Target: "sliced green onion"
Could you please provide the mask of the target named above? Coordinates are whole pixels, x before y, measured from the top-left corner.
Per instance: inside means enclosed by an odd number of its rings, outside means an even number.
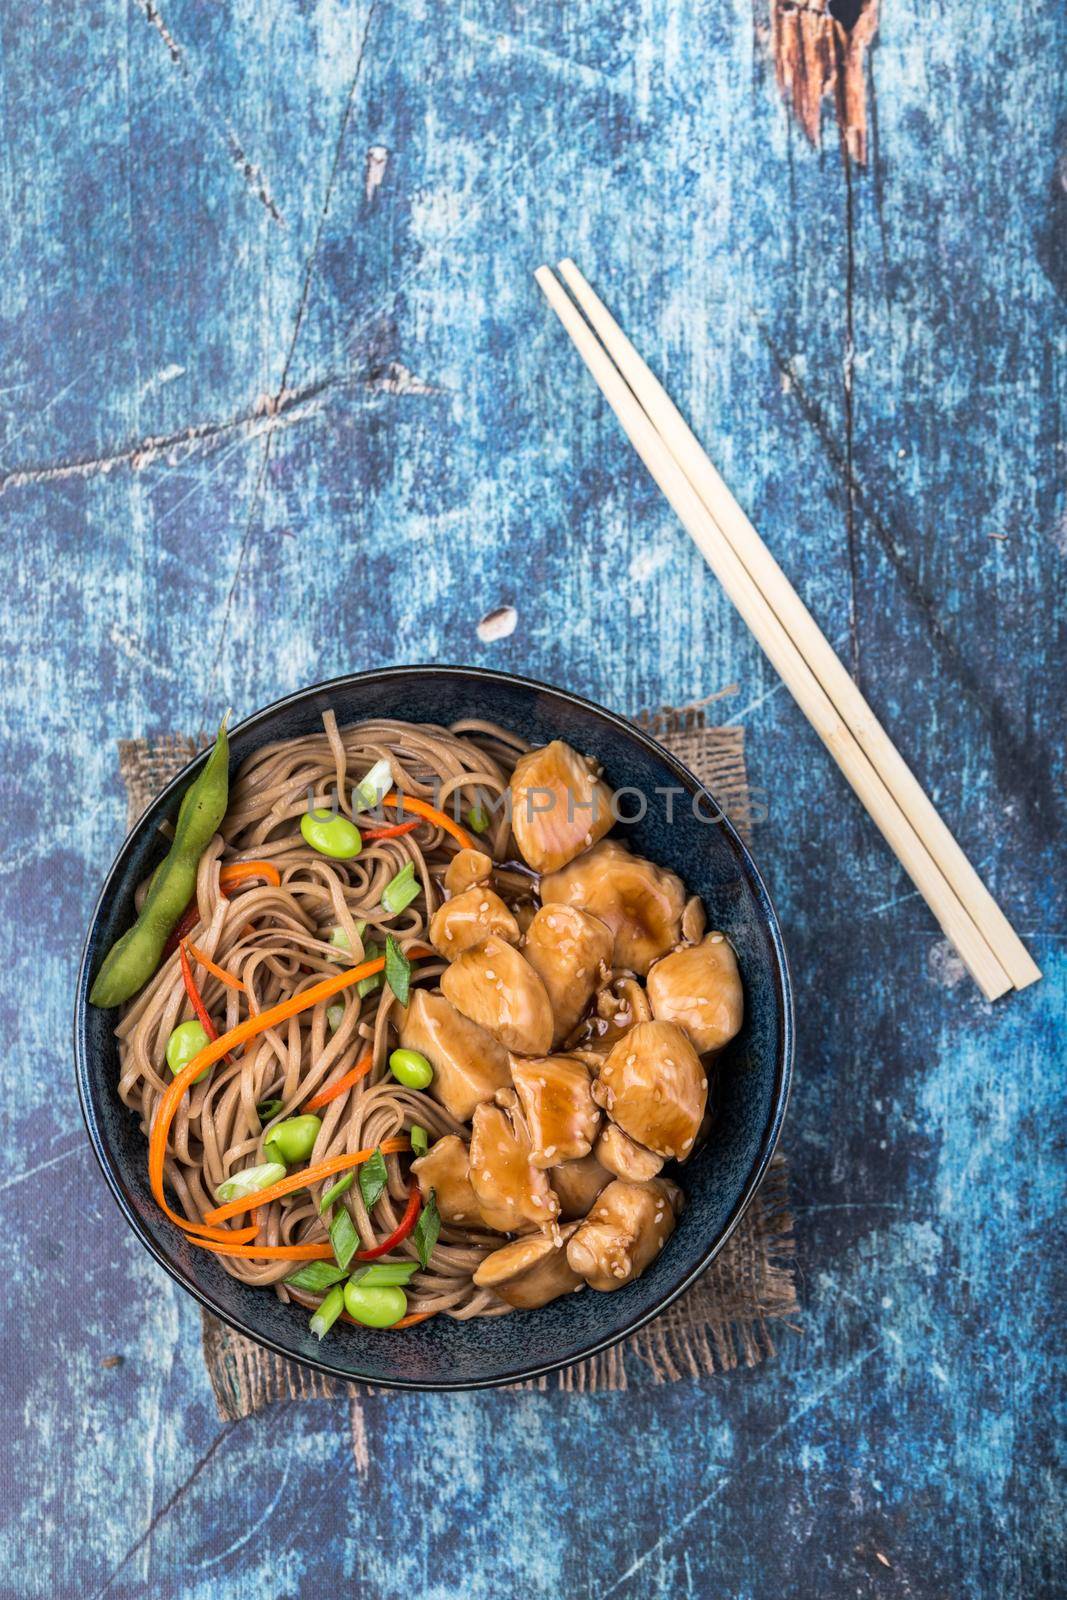
[[[410,1261],[392,1263],[384,1262],[358,1268],[351,1274],[351,1282],[358,1282],[364,1287],[395,1286],[406,1286],[412,1277],[419,1269],[419,1263]]]
[[[269,1099],[257,1104],[256,1111],[262,1124],[272,1120],[284,1108],[285,1102],[281,1099]]]
[[[269,1162],[239,1171],[217,1186],[215,1190],[216,1201],[221,1205],[236,1199],[245,1197],[278,1182],[286,1176],[287,1169],[284,1164],[276,1162]]]
[[[355,788],[353,798],[353,810],[369,811],[374,809],[384,795],[394,785],[390,762],[386,759],[382,759],[375,763]]]
[[[479,804],[472,807],[466,814],[466,820],[469,827],[476,833],[481,834],[487,831],[490,825],[490,818],[484,807]]]
[[[388,935],[386,940],[385,963],[385,978],[397,1000],[403,1005],[407,1005],[409,997],[411,973],[411,964],[392,935]]]
[[[376,991],[381,987],[383,979],[381,972],[358,981],[356,985],[357,992],[361,998]],[[364,956],[366,960],[375,960],[382,954],[381,946],[371,942],[364,945]]]
[[[342,1206],[335,1211],[329,1226],[330,1243],[339,1267],[346,1271],[359,1246],[359,1237],[347,1208]]]
[[[309,1329],[320,1341],[337,1320],[344,1308],[344,1296],[342,1287],[338,1285],[331,1288],[320,1305],[310,1319]]]
[[[384,1191],[388,1180],[388,1172],[382,1150],[377,1146],[372,1157],[361,1165],[358,1172],[361,1193],[364,1203],[368,1210],[372,1209]]]
[[[352,1170],[340,1178],[323,1196],[319,1205],[319,1215],[323,1215],[332,1205],[355,1181],[356,1171]]]
[[[392,915],[400,914],[419,894],[421,885],[415,876],[414,863],[409,861],[391,880],[382,892],[381,901],[383,908]]]
[[[324,1260],[315,1260],[303,1265],[285,1279],[286,1283],[312,1293],[322,1293],[346,1277],[347,1271]]]
[[[345,1011],[344,1003],[338,1002],[328,1007],[326,1013],[326,1019],[331,1032],[336,1032],[343,1022]]]
[[[410,1126],[409,1134],[412,1151],[417,1155],[423,1155],[427,1153],[429,1146],[429,1138],[427,1130],[418,1124]]]
[[[334,949],[343,952],[351,952],[351,941],[344,927],[336,924],[331,930],[329,942]],[[355,928],[361,939],[367,925],[365,920],[355,922]],[[340,960],[341,956],[333,958]]]
[[[441,1221],[437,1206],[435,1189],[431,1189],[427,1202],[423,1207],[411,1237],[423,1268],[427,1267],[440,1232]]]

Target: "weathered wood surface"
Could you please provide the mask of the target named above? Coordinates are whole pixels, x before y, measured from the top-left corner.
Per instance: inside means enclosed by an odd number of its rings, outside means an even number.
[[[556,1596],[1033,1596],[1054,1591],[1055,1132],[1063,1058],[1063,321],[1062,8],[884,0],[869,63],[868,167],[846,169],[831,125],[813,149],[776,87],[768,17],[743,0],[540,3],[311,0],[88,0],[81,6],[10,2],[0,14],[3,84],[0,429],[4,660],[3,1059],[3,1593],[21,1596]],[[210,723],[226,703],[242,713],[311,679],[389,661],[445,659],[525,669],[628,711],[740,684],[723,712],[747,725],[752,776],[770,802],[756,845],[784,918],[796,977],[800,1047],[788,1132],[804,1272],[804,1331],[756,1373],[610,1397],[381,1398],[355,1435],[343,1403],[306,1404],[224,1427],[214,1417],[197,1344],[198,1313],[129,1237],[93,1166],[79,1123],[67,1047],[72,979],[84,918],[122,827],[115,738]],[[626,446],[533,286],[532,267],[573,252],[661,373],[1035,950],[1046,980],[995,1009],[981,1001]],[[503,603],[519,613],[510,637],[482,644],[477,619]]]

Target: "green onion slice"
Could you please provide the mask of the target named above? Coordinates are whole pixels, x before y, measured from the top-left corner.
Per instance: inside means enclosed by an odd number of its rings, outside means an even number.
[[[412,1239],[423,1268],[427,1267],[440,1232],[441,1221],[437,1206],[435,1189],[431,1189],[428,1199],[421,1212],[412,1235]]]
[[[382,892],[381,901],[383,908],[392,915],[400,914],[419,894],[421,885],[415,876],[414,863],[409,861],[390,881]]]
[[[375,763],[355,788],[353,795],[353,811],[371,811],[376,807],[383,796],[394,785],[390,762],[386,759],[381,759]]]
[[[331,1187],[323,1195],[319,1205],[319,1215],[323,1215],[332,1205],[355,1181],[356,1171],[352,1170],[343,1176]]]
[[[411,964],[392,935],[388,935],[386,940],[385,965],[385,978],[397,1000],[403,1005],[407,1005],[409,997],[411,974]]]
[[[490,818],[484,807],[479,804],[470,808],[466,815],[467,825],[476,833],[481,834],[487,831],[490,825]]]
[[[256,1109],[262,1124],[272,1120],[284,1107],[285,1102],[281,1099],[268,1099],[258,1104]]]
[[[348,1271],[323,1260],[314,1260],[303,1265],[285,1279],[286,1283],[309,1292],[322,1293],[346,1277]]]
[[[336,1032],[343,1022],[345,1011],[344,1003],[339,1002],[329,1006],[326,1011],[326,1019],[331,1032]]]
[[[368,1210],[372,1209],[386,1188],[388,1173],[385,1159],[380,1147],[376,1147],[372,1157],[358,1168],[358,1174],[361,1193],[364,1203]]]
[[[409,1135],[412,1151],[419,1156],[426,1154],[429,1147],[429,1138],[427,1130],[418,1124],[413,1124],[409,1131]]]
[[[216,1201],[221,1205],[236,1199],[245,1197],[278,1182],[286,1176],[287,1169],[284,1164],[276,1162],[269,1162],[239,1171],[217,1186],[215,1190]]]
[[[309,1329],[320,1341],[335,1323],[344,1308],[343,1290],[339,1284],[329,1290],[322,1302],[310,1318]]]
[[[384,1262],[357,1268],[351,1275],[350,1281],[354,1283],[358,1282],[364,1287],[393,1286],[406,1286],[412,1277],[419,1270],[419,1263],[411,1261],[403,1262]]]
[[[335,1211],[329,1226],[330,1243],[339,1267],[346,1272],[359,1246],[359,1236],[347,1208],[342,1206]]]

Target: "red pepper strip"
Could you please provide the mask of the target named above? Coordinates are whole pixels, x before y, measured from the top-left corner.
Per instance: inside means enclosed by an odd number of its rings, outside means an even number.
[[[200,915],[197,899],[194,893],[171,934],[164,945],[161,962],[166,961],[178,948],[181,943],[194,929],[200,920]]]
[[[182,942],[179,946],[181,969],[184,987],[188,997],[209,1041],[215,1041],[219,1036],[214,1024],[204,1004],[194,978],[186,944]],[[222,1058],[227,1063],[231,1062],[232,1057],[228,1054]]]
[[[357,1252],[355,1258],[359,1261],[367,1261],[376,1259],[386,1254],[404,1240],[414,1230],[421,1207],[421,1193],[417,1181],[412,1181],[406,1208],[400,1223],[394,1232],[379,1244],[369,1250]]]
[[[419,826],[419,820],[389,826],[366,830],[360,829],[361,836],[364,841],[375,841],[393,838],[409,833]]]

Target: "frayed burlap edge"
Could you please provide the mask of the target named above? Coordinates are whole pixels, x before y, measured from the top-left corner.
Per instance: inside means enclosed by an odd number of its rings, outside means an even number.
[[[756,1365],[775,1352],[772,1324],[787,1322],[797,1312],[794,1247],[785,1157],[776,1154],[761,1187],[726,1245],[695,1285],[648,1326],[606,1352],[529,1383],[512,1386],[516,1390],[587,1392],[625,1390],[631,1381],[662,1384]],[[336,1380],[268,1351],[204,1311],[201,1328],[204,1357],[220,1416],[228,1420],[246,1416],[273,1402],[348,1396],[357,1410],[360,1397],[376,1392],[367,1386]],[[706,704],[666,709],[634,719],[703,781],[744,836],[751,832],[751,810],[742,727],[708,725]],[[119,768],[128,793],[128,820],[131,827],[155,795],[196,752],[196,742],[187,736],[170,735],[151,740],[119,741]]]

